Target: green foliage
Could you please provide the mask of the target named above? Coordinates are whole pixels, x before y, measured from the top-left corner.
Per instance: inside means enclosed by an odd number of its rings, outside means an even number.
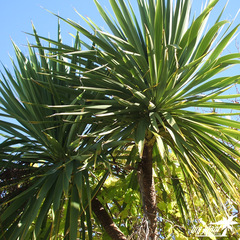
[[[17,239],[20,235],[20,239],[43,238],[60,239],[66,236],[70,239],[75,239],[78,235],[78,223],[82,215],[89,219],[90,213],[91,199],[100,189],[108,174],[108,170],[102,169],[102,175],[97,177],[90,177],[91,169],[99,165],[94,159],[96,148],[96,142],[90,139],[82,139],[78,137],[90,129],[82,117],[76,116],[62,116],[48,117],[59,111],[48,106],[82,103],[81,93],[72,89],[70,84],[63,79],[59,79],[55,74],[56,72],[69,75],[76,74],[75,70],[67,68],[63,63],[57,63],[52,59],[47,59],[47,54],[54,54],[62,49],[57,45],[61,43],[60,39],[56,42],[57,48],[48,53],[44,51],[36,32],[33,28],[40,56],[40,60],[33,49],[29,44],[29,58],[25,57],[15,44],[14,46],[18,63],[18,68],[13,62],[15,77],[6,69],[6,75],[1,83],[1,115],[7,120],[2,120],[0,128],[5,134],[6,140],[2,143],[1,162],[1,190],[5,195],[1,204],[1,238]],[[68,49],[80,50],[80,40],[77,34],[74,47]],[[87,220],[89,238],[91,233],[91,222]],[[18,123],[12,123],[9,119],[15,119]],[[56,56],[59,60],[64,58]]]
[[[18,66],[13,62],[13,73],[6,69],[2,76],[0,93],[1,113],[0,129],[3,133],[5,139],[0,147],[1,185],[2,195],[0,211],[0,239],[109,239],[91,210],[91,203],[94,197],[98,197],[119,228],[126,234],[134,238],[140,234],[144,221],[139,190],[137,172],[145,143],[153,147],[153,167],[157,195],[158,219],[158,233],[169,240],[173,234],[179,239],[186,239],[195,222],[202,218],[206,223],[231,213],[231,207],[239,208],[239,177],[240,171],[239,134],[240,122],[225,117],[239,114],[239,103],[228,101],[237,98],[239,94],[229,95],[225,92],[239,83],[240,76],[218,77],[219,73],[234,65],[239,63],[240,53],[235,53],[222,56],[222,52],[237,32],[238,26],[232,29],[227,21],[220,21],[220,15],[215,24],[205,33],[208,15],[219,0],[212,0],[197,18],[191,19],[191,4],[189,0],[176,0],[176,8],[171,1],[138,0],[139,19],[129,2],[110,0],[115,17],[108,16],[98,1],[94,0],[97,7],[112,33],[104,32],[90,20],[86,20],[93,32],[89,31],[71,20],[58,17],[77,30],[74,46],[68,46],[62,43],[59,29],[56,41],[38,35],[33,26],[33,35],[37,44],[28,45],[29,57],[25,57],[14,43]],[[80,40],[79,34],[84,35],[92,44]],[[226,27],[226,31],[220,32],[221,27]],[[202,107],[200,113],[194,110]],[[46,46],[40,42],[47,42]]]

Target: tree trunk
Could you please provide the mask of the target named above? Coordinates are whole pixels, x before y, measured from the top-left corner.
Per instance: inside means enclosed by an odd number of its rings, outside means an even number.
[[[92,201],[92,209],[94,213],[98,219],[101,225],[112,239],[115,240],[127,240],[127,239],[121,231],[115,224],[112,219],[107,212],[99,200],[98,200],[96,196]]]
[[[146,232],[146,239],[156,240],[157,238],[157,216],[156,197],[155,186],[153,177],[152,164],[152,160],[153,144],[149,144],[146,140],[144,147],[142,159],[140,165],[139,163],[138,172],[138,179],[140,187],[141,194],[143,206],[144,214],[148,222],[148,228]]]

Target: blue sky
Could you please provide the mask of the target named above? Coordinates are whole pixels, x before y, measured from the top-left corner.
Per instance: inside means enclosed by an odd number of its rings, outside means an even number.
[[[57,18],[45,10],[45,8],[65,18],[69,18],[81,24],[84,24],[83,20],[76,14],[75,9],[84,16],[92,18],[97,22],[101,21],[95,7],[93,0],[24,0],[20,1],[16,0],[12,0],[8,1],[2,1],[1,5],[0,24],[1,33],[0,44],[0,61],[5,65],[11,68],[11,63],[9,59],[9,53],[12,57],[14,55],[12,46],[11,39],[24,51],[25,46],[28,38],[31,43],[31,37],[27,36],[24,32],[32,32],[32,27],[31,23],[32,21],[40,36],[46,36],[55,37],[57,32]],[[62,29],[63,41],[67,41],[71,45],[71,38],[68,32],[76,32],[62,23]],[[108,5],[108,0],[100,0],[104,5]]]
[[[93,0],[24,0],[20,1],[16,0],[11,0],[9,1],[2,1],[1,5],[0,24],[1,33],[0,42],[0,61],[9,68],[11,69],[11,62],[8,55],[14,56],[11,39],[20,47],[23,52],[27,54],[25,46],[28,38],[31,43],[31,37],[27,36],[24,32],[32,32],[31,22],[33,22],[38,32],[38,34],[46,37],[49,36],[53,38],[56,36],[57,26],[57,18],[42,8],[47,9],[64,17],[65,18],[69,18],[85,26],[84,21],[78,16],[74,10],[75,8],[81,15],[89,17],[100,26],[104,27],[104,23],[97,11]],[[223,16],[224,19],[232,20],[240,7],[240,0],[229,0],[228,6]],[[76,33],[74,29],[70,28],[65,24],[61,24],[62,28],[62,34],[64,43],[71,44],[71,37],[68,32]],[[198,15],[201,9],[202,4],[206,0],[193,0],[193,10]],[[228,0],[220,0],[216,7],[215,12],[211,17],[215,17],[221,10]],[[110,9],[110,6],[108,0],[99,0],[100,3]],[[236,51],[235,43],[234,42],[231,47],[229,47],[228,51]],[[240,24],[240,14],[235,22]],[[130,0],[131,4],[135,4],[137,0]]]

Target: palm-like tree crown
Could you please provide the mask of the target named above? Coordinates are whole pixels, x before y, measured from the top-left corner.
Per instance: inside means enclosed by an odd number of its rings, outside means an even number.
[[[176,0],[174,7],[172,1],[138,0],[139,19],[130,4],[122,0],[110,0],[115,19],[106,14],[99,2],[95,0],[97,7],[112,33],[104,32],[90,20],[86,20],[94,34],[69,19],[62,19],[93,42],[91,46],[84,42],[85,50],[79,47],[80,41],[77,34],[75,46],[71,47],[64,45],[60,40],[56,41],[39,36],[34,32],[40,55],[41,64],[30,47],[30,60],[26,59],[17,49],[20,71],[15,67],[15,80],[8,71],[8,78],[12,85],[10,86],[7,79],[2,85],[2,100],[6,116],[16,118],[22,126],[4,123],[1,128],[12,136],[18,137],[16,142],[9,139],[3,144],[7,146],[6,153],[14,151],[13,145],[17,143],[22,145],[17,151],[21,156],[13,161],[5,156],[1,162],[8,161],[19,165],[17,161],[30,162],[29,168],[34,170],[32,174],[26,178],[33,180],[26,191],[12,199],[13,204],[6,208],[1,218],[2,225],[6,227],[2,236],[15,238],[43,234],[56,237],[62,227],[65,236],[70,232],[70,239],[77,239],[78,219],[81,219],[81,230],[85,229],[84,221],[87,221],[88,231],[91,236],[91,201],[99,191],[109,172],[117,169],[110,165],[121,167],[125,165],[133,171],[132,178],[136,178],[139,162],[145,162],[155,169],[156,176],[160,179],[162,195],[166,192],[162,179],[167,175],[171,180],[178,206],[185,222],[192,217],[188,205],[189,196],[196,194],[202,197],[212,210],[216,206],[225,210],[226,199],[239,206],[239,176],[240,172],[239,159],[239,122],[225,117],[238,115],[239,105],[225,100],[238,97],[238,95],[223,95],[227,90],[239,82],[239,76],[220,77],[216,75],[234,64],[239,64],[240,53],[221,56],[222,52],[234,36],[238,26],[229,31],[230,25],[222,35],[220,30],[229,22],[220,20],[220,15],[215,23],[204,35],[204,30],[209,14],[219,0],[212,0],[196,19],[191,19],[191,0]],[[47,232],[41,232],[44,216],[48,219],[49,227]],[[63,227],[57,222],[62,210],[66,220]],[[40,38],[50,43],[49,47],[43,47],[40,43]],[[88,177],[92,169],[96,171],[96,177]],[[219,113],[211,109],[224,109],[227,113]],[[16,90],[20,101],[17,102],[12,87]],[[33,168],[32,163],[41,164],[39,168]],[[53,206],[53,212],[49,221],[49,210]],[[196,108],[204,108],[202,112],[195,111]],[[16,210],[22,213],[16,218]],[[29,137],[25,137],[21,132],[26,132]],[[34,220],[36,225],[29,228]],[[117,149],[120,153],[113,157]],[[31,194],[35,196],[27,201]],[[14,225],[10,222],[15,218]],[[22,227],[16,227],[20,222]],[[46,56],[46,49],[50,55]]]
[[[82,71],[82,65],[73,64],[67,64],[80,70],[80,80],[76,88],[82,90],[86,93],[85,102],[81,109],[81,113],[77,111],[61,114],[79,114],[88,116],[89,121],[105,127],[101,135],[109,136],[109,140],[124,140],[130,136],[137,146],[141,158],[145,141],[156,145],[161,157],[157,160],[157,164],[168,164],[170,151],[174,153],[188,181],[208,199],[207,192],[217,196],[218,191],[214,181],[222,178],[222,184],[230,190],[233,196],[237,197],[238,193],[232,185],[237,174],[239,174],[238,154],[239,123],[224,117],[239,114],[226,111],[222,114],[216,112],[211,109],[222,109],[239,110],[239,104],[223,101],[227,99],[236,98],[237,95],[223,95],[227,90],[239,82],[239,75],[230,77],[217,77],[216,75],[234,64],[238,64],[239,53],[221,56],[222,52],[237,31],[238,26],[231,30],[219,35],[219,31],[228,21],[219,21],[220,17],[207,33],[203,34],[207,19],[212,8],[217,4],[217,0],[211,1],[199,16],[190,22],[190,0],[176,1],[176,7],[172,5],[171,1],[138,1],[141,25],[129,3],[128,8],[123,0],[118,2],[111,0],[110,3],[115,14],[116,20],[110,19],[99,3],[95,1],[99,11],[111,30],[112,34],[103,31],[89,20],[89,24],[94,31],[92,34],[71,20],[64,20],[95,43],[90,51],[65,54],[71,59],[74,55],[92,60],[88,71]],[[202,112],[195,112],[196,107],[207,110]],[[76,82],[76,78],[71,79]]]

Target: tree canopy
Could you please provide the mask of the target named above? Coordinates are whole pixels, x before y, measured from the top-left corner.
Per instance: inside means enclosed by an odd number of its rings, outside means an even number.
[[[128,239],[164,239],[194,237],[192,230],[196,224],[208,223],[239,212],[240,204],[239,200],[240,152],[239,133],[240,123],[233,117],[239,115],[239,105],[236,100],[240,94],[228,94],[228,90],[240,83],[240,75],[223,77],[218,74],[239,63],[240,53],[221,54],[235,36],[239,25],[231,29],[231,23],[221,19],[222,11],[216,18],[216,22],[206,31],[208,16],[219,0],[210,0],[199,16],[192,18],[190,0],[167,1],[163,0],[137,0],[138,9],[133,9],[130,3],[123,0],[109,0],[114,16],[106,12],[99,2],[95,0],[96,7],[109,28],[109,32],[103,30],[89,19],[82,18],[89,24],[90,31],[69,19],[57,17],[77,30],[72,47],[62,42],[59,23],[57,40],[39,36],[34,26],[32,36],[36,39],[34,44],[28,44],[28,57],[14,44],[17,64],[13,61],[13,71],[6,69],[2,76],[0,94],[0,127],[4,140],[0,145],[1,182],[0,233],[1,239]],[[232,232],[231,237],[238,237],[237,232]]]

